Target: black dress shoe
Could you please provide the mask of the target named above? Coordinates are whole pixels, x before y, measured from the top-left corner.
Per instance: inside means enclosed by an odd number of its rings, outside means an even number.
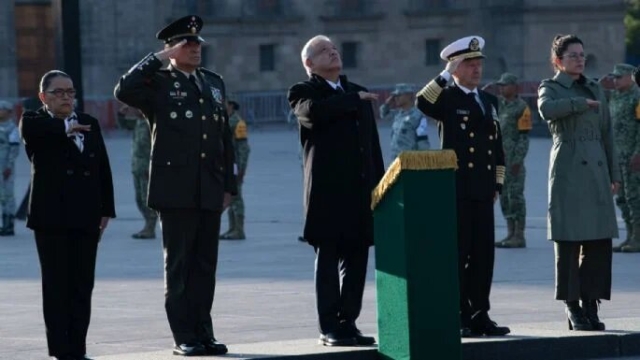
[[[359,345],[363,346],[367,346],[375,344],[376,342],[375,338],[370,336],[364,336],[361,332],[355,325],[356,324],[348,324],[350,325],[346,325],[345,332],[348,336],[352,336],[356,340],[356,344]]]
[[[460,337],[462,338],[466,338],[473,337],[473,335],[471,329],[467,327],[461,327],[460,330]]]
[[[186,356],[197,356],[206,355],[205,349],[203,345],[199,343],[188,343],[184,344],[176,345],[173,350],[173,355]]]
[[[319,344],[326,346],[354,346],[358,344],[356,338],[351,335],[345,334],[344,332],[336,331],[338,332],[333,332],[325,334],[321,334],[319,340]]]
[[[491,320],[486,312],[478,312],[471,320],[470,328],[472,335],[481,336],[504,336],[510,333],[510,328],[502,326],[498,326],[497,323]]]
[[[227,353],[228,349],[225,344],[219,342],[214,338],[210,339],[201,343],[204,348],[207,355],[222,355]]]

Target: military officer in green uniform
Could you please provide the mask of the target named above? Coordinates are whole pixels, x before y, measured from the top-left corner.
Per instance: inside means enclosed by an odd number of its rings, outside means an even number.
[[[203,23],[199,16],[187,16],[173,22],[157,33],[156,37],[165,43],[164,49],[146,56],[122,76],[115,89],[115,97],[124,103],[141,110],[150,124],[152,144],[148,199],[148,206],[157,211],[162,224],[165,278],[165,308],[175,344],[173,354],[182,356],[217,355],[227,353],[227,347],[216,340],[210,315],[214,296],[221,214],[231,201],[231,197],[237,193],[234,172],[234,157],[231,132],[225,107],[225,85],[220,75],[201,67],[201,44],[204,40],[199,36]],[[168,68],[162,69],[164,59],[171,61]]]
[[[499,115],[506,166],[504,185],[500,197],[500,205],[508,227],[508,235],[494,245],[499,248],[523,248],[527,246],[524,234],[526,215],[526,206],[524,191],[526,173],[524,163],[529,147],[528,134],[532,127],[531,112],[526,102],[518,96],[518,79],[514,74],[504,73],[496,83],[500,87],[499,108]]]
[[[624,242],[612,248],[614,252],[640,252],[640,246],[640,119],[640,91],[632,78],[633,66],[628,64],[616,64],[611,75],[614,79],[615,90],[610,93],[609,107],[613,124],[615,143],[622,176],[622,183],[616,198],[616,202],[620,209],[626,226],[627,236]]]
[[[223,234],[220,235],[220,239],[233,240],[241,240],[245,239],[244,225],[245,213],[245,207],[242,195],[242,186],[247,167],[250,148],[248,143],[247,126],[246,122],[241,118],[238,111],[240,107],[238,103],[232,99],[227,99],[227,112],[229,116],[229,125],[231,130],[236,163],[235,168],[237,182],[238,194],[233,199],[230,206],[227,211],[229,222],[229,230]]]
[[[145,119],[143,114],[137,109],[125,105],[118,111],[118,123],[121,128],[133,131],[132,152],[132,170],[136,202],[138,208],[145,220],[145,224],[142,230],[132,235],[133,239],[154,239],[157,219],[157,213],[147,206],[147,192],[148,188],[151,141],[149,125]]]

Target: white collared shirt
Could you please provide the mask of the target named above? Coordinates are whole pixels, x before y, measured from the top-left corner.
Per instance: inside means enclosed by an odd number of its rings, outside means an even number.
[[[459,87],[465,94],[474,93],[474,97],[476,101],[480,106],[481,110],[485,113],[485,110],[484,105],[479,95],[477,87],[473,89],[468,89],[467,87],[463,86],[457,82],[454,77],[454,81],[457,87]],[[444,70],[440,75],[448,81],[452,78],[451,74],[448,71]]]
[[[340,79],[335,83],[329,80],[327,80],[325,79],[330,86],[335,90],[339,87],[344,91],[344,89],[341,84]]]
[[[172,67],[175,69],[179,71],[184,74],[187,78],[188,80],[191,75],[192,75],[195,77],[197,86],[198,86],[199,90],[202,90],[202,88],[200,80],[198,75],[196,71],[189,73],[179,69],[176,67]]]
[[[64,119],[65,129],[66,134],[67,132],[67,137],[71,137],[81,153],[83,150],[84,135],[80,132],[73,132],[69,133],[69,128],[74,124],[78,124],[77,118],[77,114],[73,111],[68,117]],[[55,115],[47,109],[48,114],[55,119]]]

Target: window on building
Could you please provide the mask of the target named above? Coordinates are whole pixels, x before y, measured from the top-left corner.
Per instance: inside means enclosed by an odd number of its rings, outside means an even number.
[[[263,72],[275,71],[275,48],[276,48],[275,44],[262,44],[259,48],[259,61],[260,71]]]
[[[358,68],[358,58],[359,42],[342,42],[342,49],[341,53],[342,57],[343,68]]]
[[[429,66],[436,65],[440,64],[440,59],[439,55],[441,47],[441,39],[427,39],[425,43],[425,65]]]

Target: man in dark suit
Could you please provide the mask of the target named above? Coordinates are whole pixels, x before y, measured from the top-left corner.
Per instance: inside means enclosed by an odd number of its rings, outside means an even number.
[[[165,49],[145,57],[121,78],[115,89],[117,99],[142,111],[150,124],[152,135],[152,148],[148,198],[148,206],[158,211],[162,224],[166,284],[165,307],[175,343],[173,354],[185,356],[226,354],[227,347],[215,339],[210,314],[214,296],[219,240],[220,218],[222,210],[230,204],[231,196],[237,193],[234,172],[234,155],[227,113],[224,106],[226,98],[225,85],[220,75],[200,67],[202,39],[199,34],[203,24],[198,16],[187,16],[173,22],[157,33],[157,38],[165,42]],[[161,70],[162,60],[170,60],[170,67]]]
[[[373,221],[371,207],[371,192],[385,173],[377,130],[371,102],[378,97],[363,87],[349,81],[346,76],[340,75],[342,68],[341,58],[334,44],[326,36],[317,36],[308,41],[302,51],[302,60],[310,79],[296,84],[289,89],[288,100],[300,124],[300,138],[304,151],[304,197],[305,213],[304,237],[316,251],[316,265],[315,276],[317,309],[319,318],[320,342],[328,346],[369,345],[375,343],[375,338],[362,335],[355,323],[360,313],[368,259],[368,249],[373,243]]]
[[[31,192],[28,213],[27,226],[34,231],[41,269],[43,298],[43,308],[49,355],[61,360],[77,360],[86,359],[86,337],[89,326],[97,249],[100,238],[110,219],[115,217],[113,185],[109,161],[98,120],[86,114],[74,112],[73,105],[75,90],[69,75],[59,71],[51,71],[43,76],[40,87],[40,99],[45,106],[38,110],[25,112],[20,122],[20,131],[31,166]]]
[[[505,172],[505,163],[498,117],[498,102],[496,97],[478,88],[482,74],[484,40],[478,36],[470,36],[458,40],[447,46],[441,53],[441,58],[448,62],[445,70],[422,89],[418,94],[416,102],[418,108],[426,115],[438,121],[438,127],[443,149],[452,149],[456,152],[459,167],[456,173],[456,178],[460,297],[461,333],[463,337],[484,335],[495,336],[505,335],[511,331],[507,327],[499,327],[488,317],[490,292],[494,265],[494,203],[502,188]],[[446,86],[451,77],[455,80],[453,85]]]

